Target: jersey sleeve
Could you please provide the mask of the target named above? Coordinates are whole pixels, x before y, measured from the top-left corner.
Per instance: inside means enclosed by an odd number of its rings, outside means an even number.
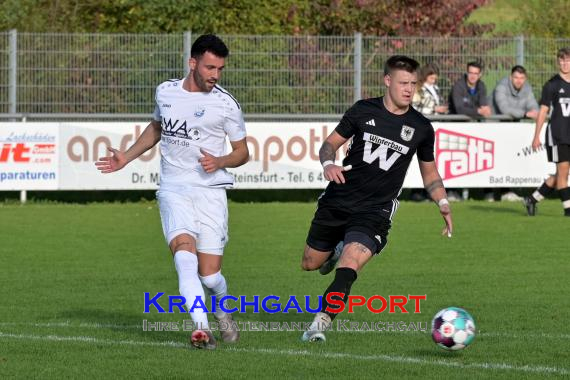
[[[154,118],[152,119],[159,122],[163,120],[162,119],[160,112],[160,109],[157,104],[155,107],[152,118]]]
[[[224,126],[224,130],[228,136],[230,141],[238,141],[244,139],[246,136],[246,130],[242,112],[240,108],[230,107],[226,113],[226,118]]]
[[[553,100],[552,83],[552,81],[548,81],[543,87],[540,101],[540,105],[544,105],[545,106],[550,107]]]
[[[418,147],[417,151],[417,155],[418,159],[425,162],[429,162],[434,161],[434,152],[435,134],[433,126],[429,123],[427,128],[427,132],[426,136]]]
[[[348,139],[354,135],[357,131],[355,115],[355,105],[346,111],[341,120],[335,129],[335,131],[343,137]]]

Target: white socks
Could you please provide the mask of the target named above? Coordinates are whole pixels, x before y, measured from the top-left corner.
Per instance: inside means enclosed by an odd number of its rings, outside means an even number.
[[[186,300],[186,304],[188,311],[193,306],[196,298],[201,296],[202,304],[206,305],[206,299],[198,273],[198,260],[196,255],[188,251],[180,250],[175,253],[174,257],[174,261],[179,280],[179,292]],[[209,328],[207,314],[202,308],[195,307],[193,312],[189,312],[193,322],[197,329],[208,330]]]
[[[215,273],[207,276],[199,276],[201,283],[206,287],[210,294],[216,296],[216,310],[214,314],[217,319],[221,318],[225,315],[224,311],[220,309],[220,299],[227,295],[227,286],[226,281],[224,277],[221,273],[221,270]]]

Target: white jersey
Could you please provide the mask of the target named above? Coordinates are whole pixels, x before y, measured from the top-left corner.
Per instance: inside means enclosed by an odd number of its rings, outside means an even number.
[[[241,108],[235,99],[225,90],[217,85],[209,93],[199,92],[190,92],[183,89],[184,78],[166,81],[156,88],[154,119],[161,122],[161,139],[160,143],[161,163],[160,188],[164,190],[181,191],[197,186],[206,187],[229,188],[233,187],[234,181],[233,176],[224,169],[220,169],[213,173],[206,173],[198,160],[204,155],[200,153],[200,148],[217,157],[226,155],[226,135],[231,142],[241,140],[247,137]]]

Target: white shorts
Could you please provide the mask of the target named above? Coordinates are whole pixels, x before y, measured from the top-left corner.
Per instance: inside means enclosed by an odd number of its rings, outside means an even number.
[[[157,196],[164,235],[168,244],[177,236],[181,234],[189,234],[196,239],[197,248],[198,252],[221,255],[228,240],[228,222],[227,199],[225,189],[207,188],[196,187],[183,194],[170,191],[159,190]]]

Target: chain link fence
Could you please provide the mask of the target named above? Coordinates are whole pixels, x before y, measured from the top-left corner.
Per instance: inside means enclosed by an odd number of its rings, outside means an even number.
[[[452,85],[465,71],[467,61],[482,61],[485,67],[483,79],[490,93],[499,79],[509,74],[512,65],[521,64],[527,68],[529,80],[538,99],[544,82],[557,72],[556,53],[560,47],[570,45],[570,40],[510,38],[467,38],[379,37],[356,34],[352,36],[268,36],[222,35],[231,52],[220,84],[233,93],[240,102],[246,114],[270,116],[342,114],[357,98],[379,96],[383,91],[383,63],[392,54],[404,54],[416,58],[421,64],[434,63],[440,68],[440,86],[444,95],[448,94]],[[182,78],[186,74],[191,42],[199,35],[188,32],[181,34],[45,34],[9,32],[0,32],[0,113],[7,114],[150,114],[154,107],[154,88],[165,79]]]

